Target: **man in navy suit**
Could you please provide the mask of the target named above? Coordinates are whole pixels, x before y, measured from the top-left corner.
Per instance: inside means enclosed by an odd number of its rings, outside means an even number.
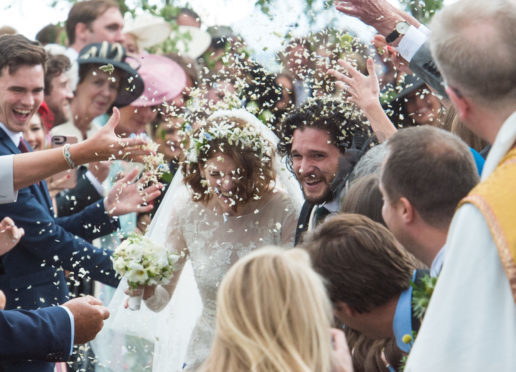
[[[151,201],[160,194],[158,185],[152,186],[140,192],[141,184],[129,182],[137,175],[132,172],[116,185],[106,199],[92,204],[79,213],[65,218],[54,219],[51,201],[44,181],[19,190],[17,202],[0,206],[0,218],[10,216],[17,225],[25,230],[25,235],[14,249],[0,258],[0,287],[7,295],[6,309],[35,309],[63,303],[69,298],[63,268],[116,287],[118,281],[108,252],[93,246],[88,241],[115,231],[118,227],[116,216],[134,211],[143,212],[150,210],[153,205],[141,205],[146,201]],[[45,53],[44,48],[20,35],[8,35],[0,38],[0,155],[21,153],[24,142],[20,135],[28,124],[31,117],[37,110],[43,100]],[[3,371],[53,371],[52,363],[34,362],[22,365],[2,362]]]
[[[63,361],[68,359],[72,350],[72,345],[86,342],[94,338],[98,332],[102,329],[103,321],[109,317],[109,311],[95,298],[88,296],[70,300],[61,307],[49,307],[36,310],[16,310],[0,311],[0,359],[9,361],[24,360]],[[24,230],[17,227],[9,217],[5,217],[0,223],[0,256],[14,248],[24,234]],[[0,290],[0,310],[5,308],[6,299],[4,293]]]
[[[26,359],[50,362],[68,360],[72,352],[72,346],[92,340],[102,328],[104,320],[109,317],[109,312],[95,297],[87,296],[70,300],[62,306],[55,306],[32,310],[12,310],[0,311],[0,361],[9,363],[11,370],[26,370]],[[51,365],[51,363],[38,364],[39,365]],[[3,294],[0,290],[0,299]]]

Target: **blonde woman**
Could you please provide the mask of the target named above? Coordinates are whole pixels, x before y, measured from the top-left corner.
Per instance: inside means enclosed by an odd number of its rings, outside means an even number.
[[[216,332],[210,355],[199,370],[203,372],[230,372],[245,371],[262,372],[315,371],[319,372],[342,371],[352,371],[351,360],[343,332],[336,329],[330,329],[333,317],[331,305],[321,278],[311,267],[308,254],[304,250],[298,249],[285,250],[275,247],[266,247],[253,252],[238,261],[227,273],[220,286],[217,299]]]

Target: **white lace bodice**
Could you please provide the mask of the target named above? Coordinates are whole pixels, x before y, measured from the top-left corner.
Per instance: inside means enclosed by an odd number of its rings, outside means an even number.
[[[288,199],[282,192],[277,192],[262,208],[244,216],[234,217],[224,217],[205,208],[202,204],[198,203],[184,211],[180,218],[183,236],[186,243],[196,279],[203,302],[206,307],[214,311],[217,290],[221,280],[231,265],[251,251],[265,245],[292,245],[293,232],[297,217],[295,208],[290,204]]]
[[[266,245],[275,245],[289,247],[293,245],[295,231],[298,215],[298,210],[287,194],[280,190],[276,190],[253,211],[245,215],[233,217],[216,213],[203,204],[185,200],[176,209],[177,213],[173,213],[168,229],[168,247],[176,252],[185,252],[190,259],[203,306],[202,312],[190,339],[186,360],[187,365],[191,368],[196,366],[205,359],[209,351],[215,328],[216,300],[218,287],[224,275],[237,260],[253,250]],[[159,290],[154,298],[147,302],[147,306],[156,309],[162,308],[170,297]]]

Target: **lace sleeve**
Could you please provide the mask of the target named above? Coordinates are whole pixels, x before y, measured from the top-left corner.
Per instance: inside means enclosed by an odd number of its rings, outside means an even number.
[[[168,303],[172,296],[188,256],[188,248],[184,239],[182,226],[186,223],[185,218],[189,198],[187,203],[177,209],[176,213],[171,213],[169,224],[166,230],[167,232],[166,247],[174,253],[180,256],[174,267],[174,272],[168,284],[157,286],[153,295],[145,300],[146,306],[151,310],[157,312],[161,311]]]

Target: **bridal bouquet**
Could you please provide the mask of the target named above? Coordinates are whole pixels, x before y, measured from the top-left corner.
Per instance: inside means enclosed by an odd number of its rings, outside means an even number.
[[[116,272],[127,279],[131,292],[142,286],[165,284],[169,281],[174,269],[174,265],[179,256],[171,253],[164,247],[157,244],[148,238],[144,236],[136,234],[132,234],[116,248],[113,254],[112,259]],[[132,310],[139,310],[141,304],[142,294],[137,295],[130,295],[129,302],[129,308]]]

